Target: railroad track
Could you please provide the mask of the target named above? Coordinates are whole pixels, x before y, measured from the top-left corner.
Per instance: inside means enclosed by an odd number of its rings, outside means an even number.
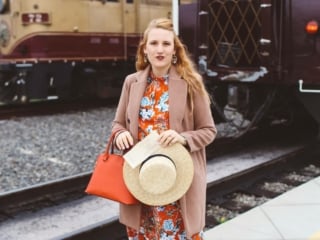
[[[80,174],[43,183],[24,188],[2,193],[0,193],[0,222],[9,218],[11,218],[22,212],[31,210],[34,211],[41,209],[44,207],[53,206],[61,203],[62,202],[71,201],[77,198],[81,198],[85,195],[84,191],[85,187],[89,180],[92,172],[86,172]],[[254,131],[243,138],[234,140],[232,139],[218,139],[211,145],[207,149],[207,153],[208,159],[213,158],[216,156],[223,155],[231,150],[236,151],[243,148],[248,145],[251,145],[258,141],[255,139],[261,139],[261,133],[266,137],[265,133],[262,133],[258,131]],[[286,135],[284,131],[282,135]],[[268,138],[264,139],[268,141]]]
[[[291,189],[303,183],[320,175],[320,165],[317,159],[319,152],[315,151],[314,146],[306,146],[290,152],[278,158],[272,159],[266,163],[226,177],[213,182],[209,182],[207,186],[207,203],[206,230],[210,229],[244,212],[269,200],[290,189],[282,189],[281,191],[263,190],[264,183],[276,183],[289,185]],[[55,240],[61,239],[70,240],[105,239],[106,235],[111,240],[127,240],[124,226],[119,223],[117,218],[111,220],[107,220],[98,224],[82,230],[61,236]],[[250,205],[242,200],[237,200],[236,194],[253,196],[257,199],[264,199],[261,201],[254,201],[255,205]],[[291,172],[305,177],[304,180],[295,180],[283,177]],[[315,171],[307,170],[310,166],[315,166]]]
[[[299,172],[298,170],[306,167],[305,163],[317,165],[317,161],[313,163],[314,157],[317,153],[318,143],[306,144],[282,155],[274,158],[250,168],[208,182],[207,196],[208,202],[207,229],[231,218],[229,215],[224,216],[219,212],[216,216],[208,209],[213,207],[235,212],[234,216],[241,213],[251,208],[243,204],[236,204],[232,196],[236,193],[245,193],[262,198],[261,191],[258,195],[257,184],[268,179],[272,176],[274,181],[279,176],[283,175],[282,169],[288,170],[289,166],[292,171]],[[37,211],[41,209],[82,198],[84,195],[84,189],[90,177],[90,172],[72,177],[63,179],[45,184],[38,185],[31,188],[27,188],[16,192],[12,191],[0,195],[0,221],[4,222],[9,219],[13,219],[22,212],[29,211]],[[123,226],[119,224],[117,217],[113,217],[82,228],[72,232],[62,235],[57,238],[49,238],[52,239],[72,239],[76,240],[85,239],[104,239],[106,235],[111,240],[120,240],[125,239],[125,230]],[[269,199],[281,193],[277,193],[272,196],[267,195],[266,199]],[[207,164],[216,161],[214,159]],[[302,161],[304,165],[300,165]]]
[[[81,174],[65,178],[60,179],[53,181],[35,185],[33,186],[16,190],[7,192],[0,194],[0,222],[8,219],[13,218],[17,215],[23,212],[32,211],[37,211],[44,208],[60,204],[63,202],[70,201],[81,198],[85,195],[84,190],[91,176],[91,172]]]

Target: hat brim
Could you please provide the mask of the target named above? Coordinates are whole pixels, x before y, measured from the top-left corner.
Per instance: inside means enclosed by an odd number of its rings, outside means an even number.
[[[158,154],[162,154],[167,156],[172,159],[175,165],[177,174],[175,184],[167,191],[163,193],[159,194],[152,194],[144,190],[141,186],[139,182],[139,173],[140,167],[132,168],[129,164],[125,162],[123,169],[123,174],[125,183],[130,192],[140,201],[145,204],[155,206],[159,206],[168,204],[176,201],[182,197],[186,193],[190,186],[192,182],[194,174],[194,168],[192,159],[188,151],[181,145],[181,144],[177,143],[173,145],[166,147],[161,147]]]

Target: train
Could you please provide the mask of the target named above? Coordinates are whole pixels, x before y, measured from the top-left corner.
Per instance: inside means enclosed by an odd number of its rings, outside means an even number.
[[[241,136],[254,128],[280,124],[286,124],[309,131],[319,138],[320,112],[320,33],[319,29],[320,17],[320,1],[316,0],[301,1],[297,0],[200,0],[195,3],[179,5],[179,33],[196,61],[199,69],[203,75],[213,100],[213,109],[216,120],[227,122],[238,131],[237,136]]]
[[[212,100],[212,109],[216,123],[227,122],[237,131],[236,136],[241,136],[254,128],[279,124],[300,123],[299,127],[310,127],[319,136],[320,110],[318,106],[320,95],[320,59],[319,50],[320,44],[319,17],[320,1],[315,0],[142,0],[1,0],[0,5],[0,104],[18,104],[51,99],[71,99],[83,96],[95,96],[103,98],[119,96],[124,78],[129,73],[135,71],[134,66],[137,46],[143,31],[150,20],[159,17],[167,17],[173,19],[176,31],[185,45],[203,77]]]
[[[127,73],[134,71],[136,48],[144,30],[151,19],[159,17],[171,17],[172,4],[170,0],[5,0],[0,0],[0,100],[2,104],[19,103],[27,103],[44,100],[76,98],[82,96],[112,97],[119,94],[122,81]]]

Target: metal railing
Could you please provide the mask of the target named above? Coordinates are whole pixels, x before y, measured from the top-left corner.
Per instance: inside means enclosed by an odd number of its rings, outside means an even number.
[[[212,66],[223,65],[235,67],[256,67],[260,65],[259,46],[259,42],[261,38],[261,29],[262,25],[260,17],[261,9],[261,0],[212,0],[208,2],[208,20],[209,24],[208,33],[208,45],[209,49],[208,60],[208,64]]]

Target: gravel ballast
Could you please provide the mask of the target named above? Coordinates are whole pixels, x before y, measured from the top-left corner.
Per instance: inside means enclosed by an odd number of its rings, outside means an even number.
[[[115,112],[115,108],[101,108],[83,112],[78,112],[48,116],[41,116],[21,118],[0,121],[0,133],[1,137],[0,144],[0,193],[41,183],[93,170],[92,169],[97,155],[104,150],[107,141],[110,133],[111,125]]]

